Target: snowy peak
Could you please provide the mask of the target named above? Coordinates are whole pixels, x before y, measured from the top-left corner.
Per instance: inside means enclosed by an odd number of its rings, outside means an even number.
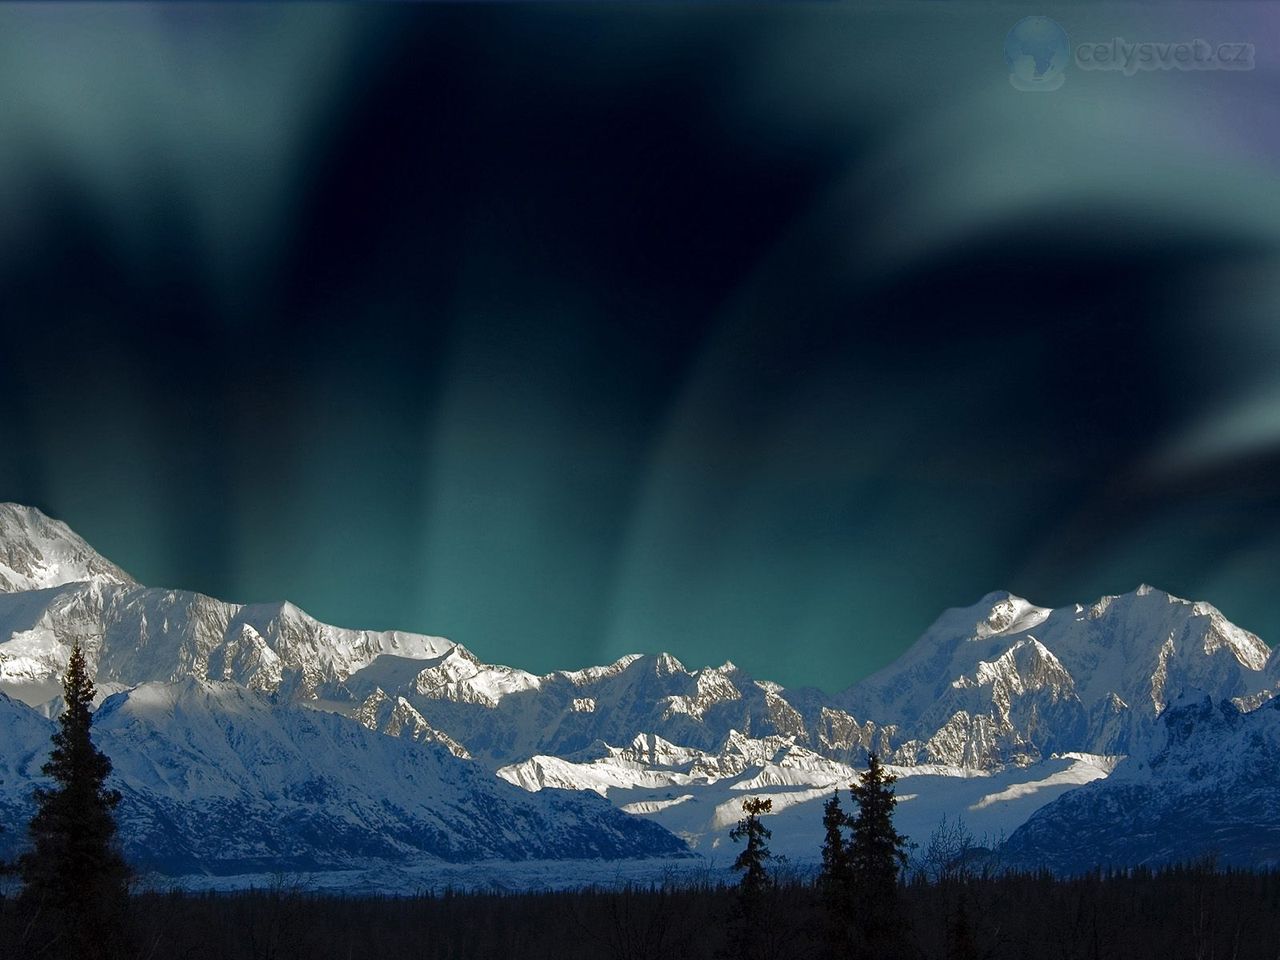
[[[1211,655],[1222,649],[1229,650],[1240,664],[1252,670],[1261,671],[1266,667],[1271,653],[1270,648],[1257,636],[1236,626],[1226,619],[1216,607],[1204,602],[1191,604],[1193,616],[1208,619],[1209,625],[1204,635],[1203,653]]]
[[[712,667],[693,673],[694,691],[687,695],[671,695],[666,701],[668,715],[674,713],[684,713],[699,719],[705,716],[707,710],[716,704],[741,699],[742,693],[724,674]]]
[[[1189,602],[1145,584],[1130,593],[1057,609],[1039,607],[1006,592],[989,594],[973,606],[946,611],[900,660],[842,694],[836,701],[846,714],[898,727],[902,738],[889,755],[899,763],[977,763],[986,766],[1029,761],[1056,752],[1122,753],[1151,732],[1155,718],[1166,705],[1166,692],[1191,687],[1211,690],[1243,707],[1255,706],[1275,694],[1280,668],[1261,639],[1233,625],[1211,604]]]
[[[423,660],[447,654],[455,645],[443,638],[411,634],[394,631],[371,631],[336,627],[321,623],[289,601],[238,607],[230,622],[230,628],[249,630],[261,638],[265,644],[297,668],[303,690],[315,691],[327,684],[344,680],[353,673],[385,655]]]
[[[953,687],[962,689],[991,688],[994,696],[1003,697],[1006,701],[1015,696],[1047,690],[1055,700],[1074,694],[1074,683],[1071,676],[1056,657],[1041,643],[1031,636],[1016,641],[994,661],[979,661],[973,674],[961,676],[952,682]]]
[[[632,664],[642,658],[642,654],[627,654],[607,666],[593,666],[576,670],[566,670],[558,671],[556,675],[564,678],[574,685],[583,686],[608,678],[616,676],[624,671]]]
[[[291,604],[234,605],[189,591],[156,589],[96,580],[47,589],[0,594],[0,688],[34,706],[56,695],[72,644],[81,643],[99,684],[114,683],[130,686],[149,681],[173,681],[188,677],[235,682],[253,690],[303,699],[332,695],[349,678],[378,659],[401,654],[422,670],[424,658],[445,656],[455,645],[441,638],[401,633],[343,629],[321,624]]]
[[[1006,592],[1002,592],[988,595],[980,602],[979,607],[991,606],[986,616],[975,625],[974,639],[984,639],[995,635],[1020,633],[1032,629],[1040,624],[1052,613],[1051,609],[1038,607],[1021,598]]]
[[[96,581],[120,584],[134,584],[133,579],[117,566],[104,558],[62,522],[48,517],[36,508],[12,503],[0,503],[0,593],[46,589],[83,581]]]
[[[687,672],[684,666],[677,658],[670,654],[665,652],[659,654],[653,658],[653,668],[658,676],[669,676]]]
[[[351,714],[361,725],[376,732],[420,742],[432,742],[443,746],[456,757],[470,760],[470,754],[465,748],[446,734],[434,729],[418,711],[403,697],[390,697],[380,688],[375,688],[373,693]]]
[[[513,693],[537,689],[541,684],[541,678],[521,670],[508,667],[483,664],[469,651],[459,645],[454,645],[446,654],[433,660],[419,672],[414,682],[414,692],[425,698],[494,707],[505,697]]]

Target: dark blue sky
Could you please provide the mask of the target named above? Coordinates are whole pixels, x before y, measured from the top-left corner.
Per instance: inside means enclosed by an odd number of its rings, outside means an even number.
[[[1247,73],[1074,74],[1053,94],[1015,91],[999,52],[1013,15],[968,6],[626,7],[9,7],[0,12],[0,498],[32,503],[63,519],[142,580],[244,601],[289,598],[328,622],[447,634],[489,658],[540,671],[666,648],[693,665],[732,659],[760,676],[836,689],[891,659],[941,611],[1002,587],[1053,605],[1131,589],[1143,581],[1214,603],[1267,640],[1280,635],[1280,324],[1277,75],[1267,11],[1256,6],[1047,9],[1076,38],[1257,40],[1258,68]]]

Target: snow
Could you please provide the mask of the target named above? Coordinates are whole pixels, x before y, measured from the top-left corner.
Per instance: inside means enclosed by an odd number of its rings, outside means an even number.
[[[620,805],[620,809],[632,814],[641,815],[658,813],[685,802],[696,799],[695,794],[686,793],[669,799],[640,801]]]
[[[274,850],[260,811],[288,810],[369,839],[381,853],[326,860],[324,869],[355,879],[366,862],[388,863],[414,847],[404,836],[431,823],[450,855],[482,860],[492,852],[475,846],[476,804],[526,798],[562,826],[562,856],[585,844],[580,827],[617,808],[610,835],[624,848],[626,814],[663,826],[705,853],[724,850],[745,796],[770,796],[777,849],[802,862],[820,846],[821,800],[855,780],[869,750],[879,751],[899,778],[899,829],[923,841],[944,815],[962,815],[976,834],[1011,832],[1060,797],[1136,777],[1170,742],[1159,711],[1194,708],[1176,695],[1193,687],[1244,707],[1268,703],[1280,688],[1280,662],[1258,637],[1232,624],[1211,604],[1189,602],[1152,588],[1053,610],[1001,591],[944,613],[897,662],[835,697],[746,677],[732,663],[690,671],[671,654],[627,655],[610,664],[540,675],[482,660],[443,637],[339,628],[320,623],[291,603],[239,605],[192,593],[139,586],[67,529],[29,509],[0,504],[0,690],[55,716],[60,673],[73,642],[82,643],[104,695],[103,730],[121,752],[120,771],[153,820],[133,824],[136,834],[181,850],[165,870],[212,857],[228,872]],[[0,771],[27,771],[3,775],[0,803],[30,781],[42,715],[0,732]],[[174,804],[195,802],[206,818],[157,841],[154,834]],[[199,838],[210,822],[228,833],[235,856]],[[1213,758],[1201,756],[1184,771],[1207,769]],[[519,849],[519,835],[504,836],[507,853]]]
[[[548,785],[591,789],[605,796],[626,812],[651,818],[687,841],[700,854],[729,845],[728,831],[741,816],[744,796],[767,796],[773,803],[770,825],[774,830],[772,848],[799,863],[813,860],[821,846],[821,804],[837,788],[844,791],[858,778],[859,768],[834,762],[788,742],[752,740],[734,732],[719,754],[646,765],[628,758],[635,755],[613,748],[608,756],[584,763],[571,763],[561,758],[539,757],[498,770],[500,776],[534,791]],[[1010,834],[1037,809],[1068,790],[1111,774],[1118,757],[1071,753],[1026,766],[991,772],[937,764],[914,767],[889,766],[887,771],[899,777],[898,828],[918,842],[925,842],[943,816],[961,815],[977,836]]]
[[[859,771],[847,767],[840,776],[822,771],[788,784],[743,786],[759,773],[754,768],[741,777],[711,782],[673,783],[666,788],[611,786],[610,798],[625,811],[651,818],[687,841],[700,854],[734,849],[727,833],[742,815],[742,800],[747,796],[768,797],[773,810],[765,815],[773,832],[770,848],[798,864],[815,862],[822,844],[822,804],[838,787],[847,810],[850,805],[847,789]],[[1081,755],[1057,757],[1023,768],[1012,767],[993,773],[976,773],[958,768],[889,768],[900,777],[895,787],[899,801],[895,817],[896,827],[914,841],[923,845],[945,815],[953,820],[958,814],[978,839],[1009,835],[1044,804],[1082,784],[1107,776],[1118,758]]]
[[[655,668],[660,676],[686,672],[683,664],[675,657],[668,653],[663,652],[657,655],[655,662]]]
[[[1280,810],[1274,802],[1277,770],[1280,765],[1280,709],[1276,700],[1244,714],[1229,701],[1188,688],[1173,695],[1152,734],[1135,753],[1117,764],[1109,777],[1097,779],[1046,804],[1012,834],[1007,852],[1013,863],[1076,872],[1099,864],[1152,865],[1189,860],[1213,851],[1219,865],[1269,869],[1280,865]]]
[[[605,859],[680,852],[677,842],[661,829],[626,815],[590,795],[549,790],[533,795],[492,776],[482,767],[433,744],[368,731],[350,719],[294,706],[283,706],[236,684],[189,679],[174,683],[148,683],[108,698],[95,716],[94,739],[113,762],[112,784],[125,795],[118,814],[129,860],[171,874],[197,869],[234,873],[238,864],[309,865],[311,869],[347,869],[370,862],[459,861],[494,859],[601,857]],[[27,810],[34,771],[30,758],[46,752],[52,723],[27,706],[0,698],[0,757],[21,775],[0,777],[0,809]],[[0,840],[11,845],[21,839],[5,834]]]
[[[13,503],[0,503],[0,542],[5,548],[0,554],[0,592],[14,592],[46,589],[76,582],[91,581],[124,584],[134,583],[128,574],[99,555],[81,538],[60,521],[50,518],[35,508]]]
[[[633,663],[642,658],[642,654],[627,654],[607,666],[595,666],[577,670],[559,671],[558,675],[565,678],[575,685],[585,685],[610,676],[614,676],[620,673]]]
[[[976,625],[974,639],[986,639],[995,635],[1022,633],[1035,628],[1052,613],[1051,609],[1038,607],[1019,597],[1010,594],[995,603],[987,617]]]
[[[1029,798],[1061,786],[1072,787],[1081,785],[1109,776],[1121,758],[1078,754],[1069,754],[1061,758],[1074,761],[1068,768],[1054,770],[1041,779],[1012,784],[999,791],[988,794],[969,807],[969,811],[982,810],[995,804],[1008,803]],[[1047,798],[1043,796],[1039,799],[1043,802]]]
[[[186,591],[155,590],[131,584],[91,581],[36,591],[0,594],[0,689],[33,705],[48,699],[56,690],[73,641],[81,642],[99,681],[114,681],[130,686],[151,680],[171,680],[189,676],[230,680],[267,693],[293,683],[314,697],[326,685],[339,683],[395,650],[405,655],[400,660],[422,665],[422,657],[446,655],[456,646],[445,639],[394,632],[351,630],[321,624],[290,604],[239,606]]]

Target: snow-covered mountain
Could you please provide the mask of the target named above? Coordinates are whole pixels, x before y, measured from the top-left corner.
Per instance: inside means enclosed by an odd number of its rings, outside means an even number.
[[[742,800],[748,796],[767,796],[772,802],[772,849],[796,862],[813,861],[823,841],[820,805],[836,788],[844,792],[860,771],[795,744],[792,737],[749,738],[733,731],[719,751],[712,753],[680,747],[655,737],[641,737],[621,749],[600,744],[569,757],[539,756],[499,769],[498,775],[529,790],[588,787],[607,797],[625,811],[650,818],[685,840],[695,852],[714,858],[733,858],[729,831],[742,815]],[[1025,766],[1009,765],[997,770],[967,770],[943,764],[888,768],[899,778],[895,826],[922,846],[943,817],[961,817],[976,836],[994,840],[1011,832],[1043,804],[1083,783],[1107,776],[1118,758],[1071,753]]]
[[[1247,708],[1268,699],[1276,691],[1278,663],[1261,639],[1233,625],[1212,605],[1186,601],[1145,585],[1128,594],[1050,611],[1003,592],[986,596],[973,607],[947,611],[902,658],[839,696],[838,703],[851,714],[890,719],[896,725],[894,758],[898,763],[928,762],[986,766],[1031,761],[1057,752],[1124,753],[1148,733],[1170,694],[1189,686],[1210,690]]]
[[[434,859],[447,862],[488,860],[611,859],[683,854],[685,845],[658,825],[625,814],[593,794],[559,791],[527,793],[435,743],[382,735],[334,714],[270,702],[265,696],[233,683],[190,679],[172,683],[147,683],[107,698],[95,714],[94,739],[115,765],[111,781],[125,796],[118,813],[127,857],[137,868],[172,874],[331,870]],[[3,697],[0,701],[0,730],[5,730],[0,800],[10,823],[30,817],[28,793],[46,753],[54,724],[24,705]],[[20,834],[1,837],[12,845],[21,840]]]
[[[893,665],[836,696],[754,678],[733,664],[691,670],[669,654],[630,655],[611,664],[541,675],[485,662],[460,645],[435,636],[345,629],[321,624],[290,603],[240,606],[194,593],[140,586],[62,525],[29,508],[4,505],[0,514],[0,690],[52,716],[70,645],[81,642],[102,692],[122,694],[104,706],[104,731],[158,690],[181,690],[183,702],[203,698],[204,712],[182,709],[157,734],[165,744],[182,743],[182,724],[205,724],[224,732],[253,719],[240,742],[251,757],[259,722],[334,726],[432,756],[509,789],[594,791],[622,810],[663,824],[703,852],[722,844],[747,792],[768,795],[794,835],[794,855],[804,856],[823,796],[851,779],[873,749],[898,769],[905,831],[923,840],[942,814],[961,815],[986,832],[1013,831],[1045,803],[1086,782],[1107,777],[1121,755],[1141,752],[1164,729],[1157,721],[1172,692],[1195,686],[1246,710],[1271,700],[1280,680],[1280,662],[1257,637],[1232,625],[1217,609],[1144,586],[1126,595],[1055,609],[1042,608],[1006,593],[989,594],[971,607],[949,610]],[[282,795],[275,786],[236,781],[240,796],[271,806]],[[173,771],[197,770],[214,753],[174,749]],[[202,803],[190,781],[168,778],[182,787],[164,802]],[[309,758],[281,766],[304,781],[327,775],[311,771]],[[482,848],[485,842],[459,836],[437,844],[440,850]],[[368,796],[382,789],[379,769],[362,769]],[[28,748],[0,732],[0,756]],[[514,849],[485,848],[485,856],[514,856]],[[281,757],[305,746],[288,737]],[[126,757],[132,748],[127,738],[116,741]],[[427,815],[406,805],[408,820]]]
[[[37,590],[73,582],[93,580],[101,582],[131,585],[135,582],[120,568],[103,558],[63,523],[48,517],[35,508],[11,503],[0,503],[0,592]]]
[[[1193,684],[1251,707],[1274,694],[1278,663],[1260,639],[1232,625],[1212,605],[1187,602],[1146,586],[1132,593],[1056,610],[1041,609],[1008,594],[992,594],[972,607],[946,612],[898,662],[836,697],[811,689],[792,690],[752,677],[732,664],[690,670],[669,654],[626,657],[609,666],[539,676],[484,664],[459,645],[428,661],[383,656],[322,692],[336,702],[358,702],[377,691],[410,704],[431,727],[444,731],[488,764],[502,766],[537,756],[565,757],[600,743],[621,748],[650,736],[693,750],[717,753],[734,733],[754,739],[782,738],[836,762],[859,764],[873,748],[898,765],[941,764],[982,770],[1029,763],[1064,753],[1118,754],[1149,733],[1169,691]]]
[[[1263,641],[1233,625],[1209,604],[1185,602],[1153,588],[1051,611],[1005,593],[990,594],[972,607],[949,610],[893,665],[835,697],[758,680],[731,664],[690,670],[669,654],[626,657],[610,665],[538,676],[510,667],[484,663],[466,648],[439,637],[344,629],[321,624],[290,603],[238,606],[191,592],[140,587],[60,524],[29,508],[5,506],[2,556],[15,557],[30,588],[0,593],[0,690],[34,705],[54,696],[72,641],[81,641],[99,684],[115,688],[194,677],[230,681],[289,700],[313,702],[372,721],[375,705],[389,699],[413,723],[396,722],[396,730],[433,730],[494,768],[540,755],[565,756],[601,741],[618,747],[646,735],[703,751],[719,751],[732,730],[753,738],[781,736],[835,761],[859,763],[874,748],[899,765],[938,763],[981,768],[1030,762],[1062,752],[1124,753],[1134,735],[1144,735],[1165,703],[1165,690],[1196,686],[1250,707],[1272,695],[1280,670]]]
[[[56,694],[72,643],[79,641],[100,685],[132,686],[150,681],[173,681],[191,677],[232,681],[248,688],[297,700],[316,699],[383,655],[421,662],[445,656],[455,646],[444,639],[405,633],[350,630],[321,624],[290,603],[235,605],[187,591],[154,589],[97,578],[0,595],[0,690],[34,705]]]
[[[1213,698],[1201,691],[1189,691],[1166,708],[1154,737],[1117,766],[1112,777],[1068,793],[1042,808],[1010,837],[1005,852],[1011,861],[1028,867],[1045,866],[1064,873],[1082,872],[1097,865],[1131,866],[1186,862],[1212,855],[1220,865],[1275,868],[1280,864],[1280,700],[1274,699],[1246,713],[1230,700]]]

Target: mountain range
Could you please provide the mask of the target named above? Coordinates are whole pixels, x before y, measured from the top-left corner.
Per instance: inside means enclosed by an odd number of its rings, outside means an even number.
[[[899,821],[919,840],[947,813],[992,836],[1007,835],[1009,855],[1071,871],[1094,855],[1074,838],[1084,823],[1104,823],[1144,823],[1157,801],[1194,782],[1195,756],[1252,757],[1225,766],[1245,794],[1266,784],[1269,742],[1280,663],[1260,638],[1231,624],[1217,609],[1150,588],[1051,610],[1002,592],[945,613],[894,664],[840,693],[786,688],[727,664],[690,670],[668,653],[627,656],[611,664],[541,675],[483,662],[464,647],[439,637],[346,629],[321,624],[290,603],[236,605],[196,593],[143,587],[61,523],[32,508],[0,504],[0,750],[0,810],[9,821],[21,820],[58,707],[61,671],[74,641],[83,647],[103,698],[94,730],[116,766],[126,850],[137,863],[167,876],[258,875],[278,869],[337,871],[419,862],[508,864],[519,861],[728,860],[727,835],[748,792],[774,798],[775,846],[799,860],[817,856],[821,799],[850,781],[873,749],[899,774]],[[1227,844],[1224,835],[1183,822],[1175,834],[1126,832],[1131,862],[1171,859]],[[1171,719],[1186,716],[1185,691],[1204,691],[1221,721],[1197,720],[1184,740],[1170,739]],[[1249,829],[1272,829],[1243,802],[1233,815],[1232,861],[1247,859]]]
[[[1215,699],[1202,691],[1187,690],[1163,712],[1156,734],[1119,765],[1112,776],[1086,790],[1072,791],[1033,814],[1006,844],[1004,854],[1012,864],[1074,874],[1096,867],[1154,865],[1204,856],[1222,866],[1273,869],[1280,865],[1280,702],[1276,698],[1246,713],[1230,700]]]

